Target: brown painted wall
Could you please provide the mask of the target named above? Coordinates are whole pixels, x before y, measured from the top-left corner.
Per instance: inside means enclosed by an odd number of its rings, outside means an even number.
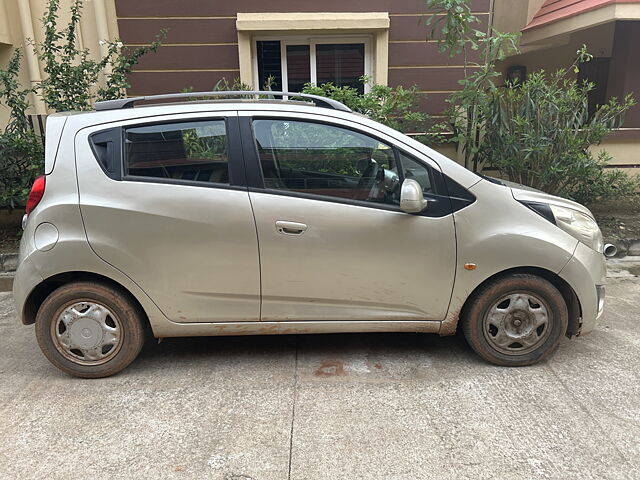
[[[461,57],[452,58],[438,52],[436,42],[426,42],[430,29],[424,25],[428,14],[424,0],[326,0],[320,3],[306,0],[237,0],[233,3],[207,0],[116,0],[119,31],[124,42],[129,45],[149,44],[163,27],[169,29],[168,36],[157,53],[146,57],[136,67],[130,78],[131,84],[130,95],[140,95],[173,92],[189,87],[199,90],[208,90],[223,77],[230,81],[239,76],[237,33],[235,29],[236,13],[241,12],[289,12],[332,11],[339,12],[384,11],[390,14],[389,46],[389,85],[417,86],[419,90],[428,94],[428,99],[421,102],[428,113],[439,114],[446,106],[445,100],[451,91],[458,88],[458,80],[463,77]],[[488,28],[490,0],[473,0],[473,9],[482,23],[479,28],[484,30]]]
[[[406,14],[421,13],[426,11],[425,0],[325,0],[321,2],[312,2],[308,0],[240,0],[223,2],[219,0],[135,0],[116,0],[117,16],[147,17],[155,16],[235,16],[237,12],[312,12],[316,11],[339,12],[387,11],[392,14]],[[477,12],[485,12],[489,10],[490,0],[473,0],[473,9]]]

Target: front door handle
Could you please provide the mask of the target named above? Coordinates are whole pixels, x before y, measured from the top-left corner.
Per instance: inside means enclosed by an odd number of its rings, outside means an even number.
[[[294,222],[284,221],[276,221],[275,224],[277,232],[284,235],[301,235],[305,232],[307,228],[306,224]]]

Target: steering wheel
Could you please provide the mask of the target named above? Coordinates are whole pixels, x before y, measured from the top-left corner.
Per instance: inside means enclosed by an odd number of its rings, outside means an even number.
[[[399,198],[400,180],[398,174],[392,170],[386,170],[385,168],[384,172],[384,177],[383,181],[386,203],[394,203],[395,200]]]
[[[373,187],[376,180],[377,174],[380,167],[376,161],[372,159],[367,159],[360,162],[366,161],[368,164],[358,182],[357,187],[358,190],[365,189],[369,189],[369,192]]]

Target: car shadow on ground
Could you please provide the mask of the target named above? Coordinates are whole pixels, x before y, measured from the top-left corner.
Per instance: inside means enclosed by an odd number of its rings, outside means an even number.
[[[386,361],[409,364],[429,362],[438,364],[458,360],[462,360],[471,364],[482,363],[471,351],[462,335],[443,337],[434,334],[414,333],[355,333],[351,334],[281,335],[206,337],[166,338],[159,343],[151,342],[146,346],[137,361],[128,368],[140,372],[149,369],[156,369],[168,366],[187,369],[193,366],[232,365],[236,368],[259,369],[267,362],[276,368],[278,364],[285,373],[297,357],[301,363],[324,365],[335,361],[336,365],[361,362],[363,358],[371,359],[369,367],[377,368]]]

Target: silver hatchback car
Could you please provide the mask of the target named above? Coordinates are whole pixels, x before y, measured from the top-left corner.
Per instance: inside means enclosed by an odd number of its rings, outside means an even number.
[[[54,114],[47,120],[45,175],[37,179],[29,196],[14,290],[16,309],[24,324],[33,324],[41,350],[55,366],[72,375],[91,379],[119,373],[137,357],[147,336],[164,337],[213,335],[294,334],[356,332],[420,332],[452,335],[460,327],[471,347],[487,361],[506,366],[530,365],[551,355],[564,335],[571,337],[590,332],[603,311],[605,272],[602,235],[590,211],[577,203],[476,175],[428,147],[396,131],[349,110],[346,106],[328,98],[269,92],[282,100],[240,99],[132,106],[143,101],[180,98],[181,94],[100,102],[92,112]],[[188,93],[188,97],[215,97],[216,93]]]

